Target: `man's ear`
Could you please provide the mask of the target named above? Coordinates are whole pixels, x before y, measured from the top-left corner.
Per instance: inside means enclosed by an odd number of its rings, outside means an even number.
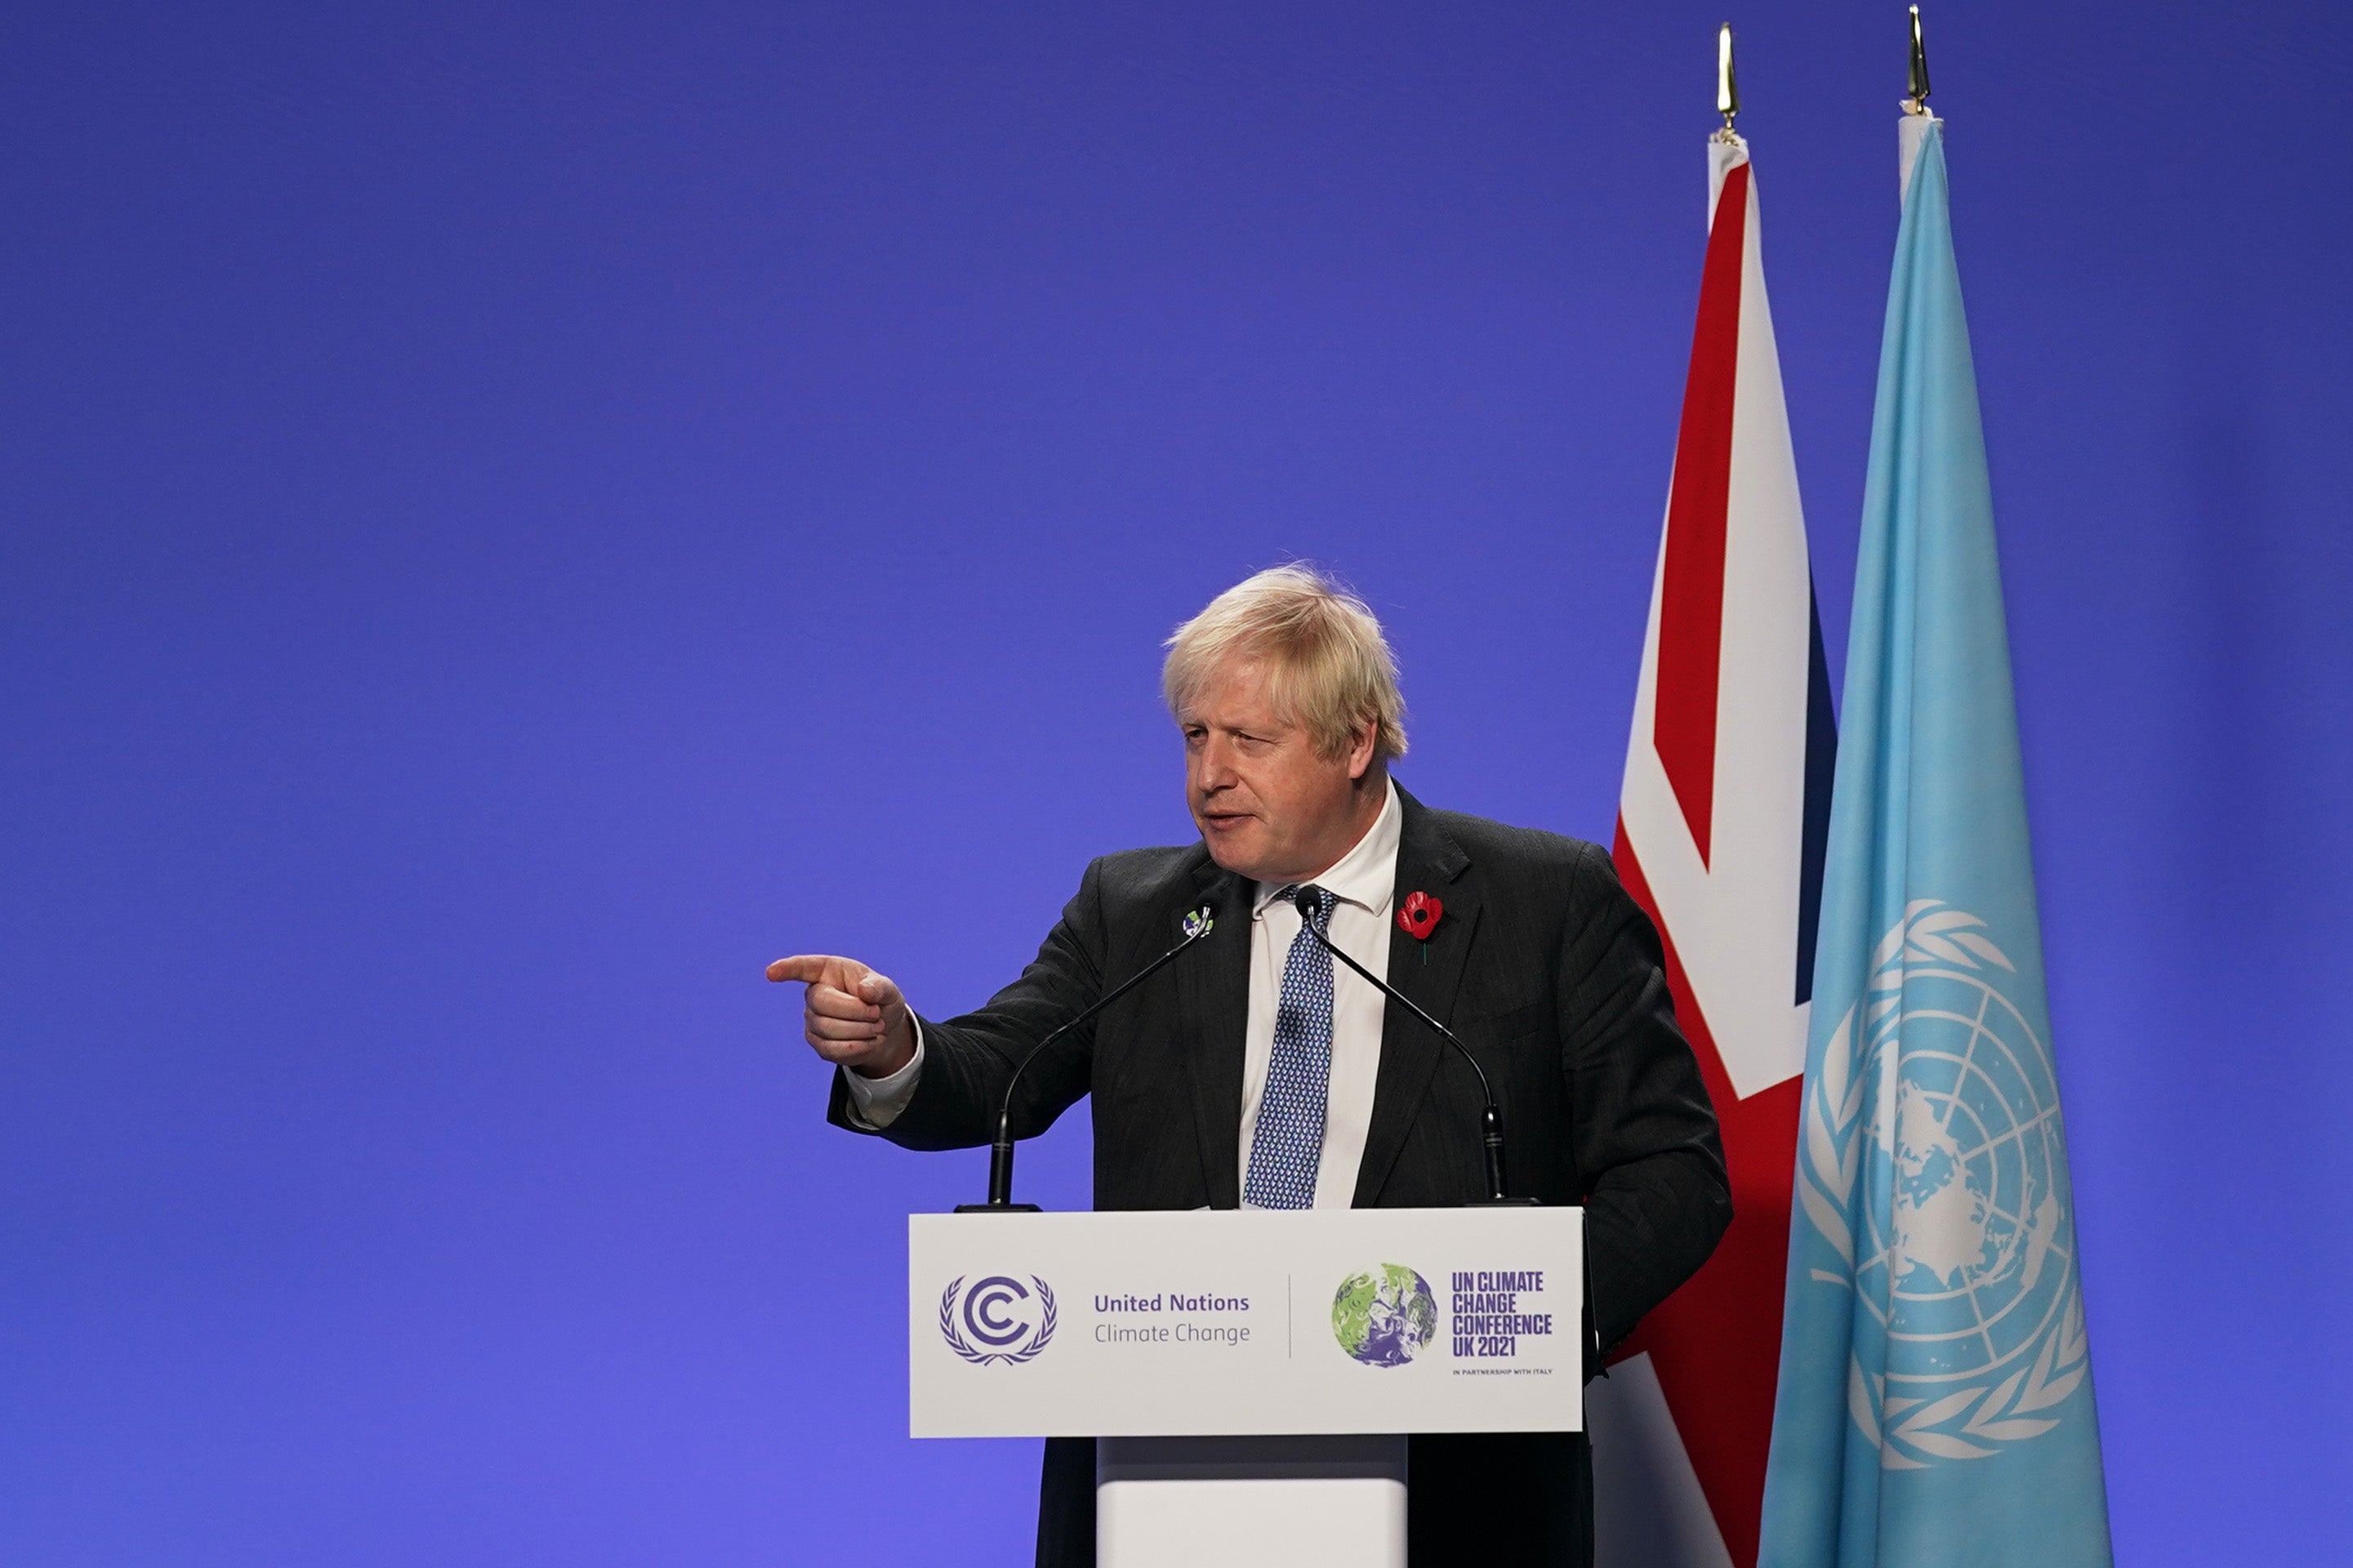
[[[1352,735],[1348,753],[1349,775],[1352,781],[1364,779],[1374,759],[1379,729],[1377,721],[1367,721]]]

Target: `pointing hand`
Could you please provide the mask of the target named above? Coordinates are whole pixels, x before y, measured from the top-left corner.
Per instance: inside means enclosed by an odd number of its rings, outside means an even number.
[[[805,1037],[820,1057],[868,1078],[883,1078],[905,1066],[915,1051],[915,1032],[909,1008],[894,982],[854,959],[828,955],[799,955],[777,960],[766,968],[770,982],[797,981],[805,984]]]

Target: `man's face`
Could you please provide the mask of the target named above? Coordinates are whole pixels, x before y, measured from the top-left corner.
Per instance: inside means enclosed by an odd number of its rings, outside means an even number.
[[[1366,724],[1350,748],[1336,759],[1321,755],[1305,731],[1280,719],[1266,698],[1264,668],[1256,661],[1233,658],[1219,665],[1177,717],[1186,743],[1187,805],[1211,856],[1220,867],[1261,882],[1282,883],[1313,879],[1345,855],[1377,817],[1387,791],[1366,788],[1373,752],[1374,731]]]

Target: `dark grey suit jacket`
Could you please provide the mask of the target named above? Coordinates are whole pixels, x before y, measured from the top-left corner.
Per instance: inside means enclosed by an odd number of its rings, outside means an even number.
[[[1403,791],[1396,901],[1419,889],[1442,900],[1445,912],[1426,944],[1398,930],[1386,978],[1462,1037],[1493,1079],[1508,1142],[1508,1182],[1514,1195],[1586,1206],[1595,1326],[1607,1347],[1703,1264],[1731,1217],[1729,1194],[1714,1112],[1691,1049],[1676,1026],[1656,932],[1596,845],[1425,807]],[[1092,1095],[1095,1207],[1103,1210],[1238,1207],[1251,884],[1219,868],[1200,846],[1127,851],[1096,860],[1025,973],[977,1012],[923,1026],[926,1060],[913,1100],[880,1135],[911,1149],[985,1145],[1012,1068],[1035,1042],[1177,941],[1185,913],[1208,902],[1217,913],[1213,936],[1029,1066],[1013,1104],[1015,1135],[1035,1136],[1082,1096]],[[1411,1536],[1416,1562],[1581,1563],[1590,1559],[1589,1465],[1581,1437],[1416,1438],[1409,1455]],[[1478,1085],[1468,1065],[1394,1003],[1386,1013],[1372,1119],[1355,1193],[1356,1206],[1454,1206],[1483,1197]],[[1040,1563],[1092,1561],[1092,1447],[1050,1442],[1041,1502]],[[829,1120],[849,1128],[848,1086],[837,1075]]]

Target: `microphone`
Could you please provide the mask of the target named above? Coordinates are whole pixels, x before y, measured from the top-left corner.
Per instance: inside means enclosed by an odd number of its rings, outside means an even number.
[[[1310,883],[1295,889],[1293,900],[1301,914],[1303,929],[1331,954],[1450,1044],[1472,1068],[1481,1088],[1482,1101],[1481,1129],[1489,1204],[1533,1203],[1537,1200],[1512,1200],[1507,1194],[1504,1172],[1504,1150],[1500,1114],[1485,1071],[1453,1031],[1331,942],[1316,926],[1323,889]]]
[[[1208,935],[1214,925],[1213,908],[1205,904],[1185,914],[1182,940],[1128,979],[1041,1038],[1018,1063],[1005,1089],[991,1152],[987,1201],[981,1205],[958,1205],[955,1213],[1037,1213],[1038,1205],[1011,1202],[1014,1142],[1009,1125],[1011,1101],[1023,1071],[1053,1043],[1129,993]]]

